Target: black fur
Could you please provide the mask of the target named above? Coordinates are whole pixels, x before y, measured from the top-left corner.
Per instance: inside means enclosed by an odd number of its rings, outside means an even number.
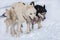
[[[6,14],[5,13],[0,16],[2,17],[8,17],[4,15]]]
[[[38,14],[39,13],[41,14],[48,11],[45,9],[45,4],[44,6],[38,5],[34,5],[34,2],[29,3],[32,4],[33,4],[37,12],[36,11],[36,16],[40,18]]]
[[[43,6],[40,5],[36,5],[34,6],[37,11],[36,14],[36,16],[40,17],[38,15],[39,12],[41,14],[48,11],[45,9],[45,5]]]
[[[34,3],[35,2],[31,2],[30,5],[32,5],[32,3],[34,7]]]

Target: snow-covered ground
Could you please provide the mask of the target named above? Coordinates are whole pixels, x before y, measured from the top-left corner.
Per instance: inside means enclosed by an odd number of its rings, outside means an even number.
[[[17,37],[13,37],[9,34],[11,33],[7,33],[5,32],[6,28],[5,24],[4,23],[4,19],[6,18],[0,18],[0,40],[60,40],[60,0],[38,0],[36,1],[34,0],[36,4],[44,5],[45,3],[47,11],[46,16],[46,20],[42,22],[42,28],[38,30],[37,27],[37,23],[35,26],[34,30],[31,31],[31,33],[27,34],[25,32],[20,34],[20,37],[15,38]],[[4,13],[5,7],[6,5],[7,7],[10,6],[12,3],[20,1],[27,3],[31,2],[31,0],[0,0],[0,15]],[[26,26],[26,23],[24,23],[24,27],[25,25],[24,29]],[[25,30],[26,30],[27,29],[25,29]]]

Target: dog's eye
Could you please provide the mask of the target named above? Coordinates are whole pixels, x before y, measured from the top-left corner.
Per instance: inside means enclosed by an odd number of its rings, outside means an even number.
[[[32,15],[32,13],[29,14]]]

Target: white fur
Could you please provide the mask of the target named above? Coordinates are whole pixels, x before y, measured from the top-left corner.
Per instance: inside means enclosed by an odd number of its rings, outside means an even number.
[[[11,6],[14,8],[14,10],[18,19],[17,35],[19,35],[22,30],[21,28],[21,24],[26,21],[25,20],[24,17],[28,20],[26,20],[27,23],[27,31],[29,33],[30,32],[30,22],[31,22],[31,19],[34,19],[35,15],[34,13],[36,13],[36,11],[33,5],[25,5],[21,3],[16,3]],[[32,13],[32,15],[29,14]],[[23,16],[25,16],[23,17]],[[31,17],[29,18],[29,17]],[[30,19],[30,18],[32,18]]]
[[[44,18],[44,16],[39,13],[38,14],[40,17]]]
[[[35,13],[36,13],[36,11],[33,5],[25,5],[23,3],[20,2],[20,3],[18,2],[18,3],[14,3],[10,9],[10,10],[6,10],[6,16],[8,17],[6,19],[5,22],[7,26],[7,29],[6,30],[8,30],[8,26],[11,25],[11,32],[14,35],[15,31],[14,31],[14,25],[16,22],[19,24],[17,25],[17,37],[20,33],[23,30],[21,29],[21,24],[26,21],[27,24],[27,33],[29,33],[30,32],[30,22],[31,22],[31,19],[34,19],[35,16],[36,14]],[[12,13],[11,17],[12,16],[12,19],[10,19],[10,15]],[[12,12],[10,13],[10,12]],[[30,14],[30,13],[32,13]],[[23,17],[23,16],[25,16]],[[16,17],[18,17],[16,18]],[[29,17],[31,17],[29,18]],[[30,18],[32,18],[30,19]],[[32,15],[31,15],[32,14]],[[17,20],[17,21],[16,21]]]

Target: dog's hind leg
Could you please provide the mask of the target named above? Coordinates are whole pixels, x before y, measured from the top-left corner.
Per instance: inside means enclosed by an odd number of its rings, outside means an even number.
[[[10,25],[9,20],[6,19],[4,22],[6,23],[6,31],[7,33]]]
[[[11,34],[13,37],[16,33],[14,27],[14,22],[12,22],[11,29]]]

